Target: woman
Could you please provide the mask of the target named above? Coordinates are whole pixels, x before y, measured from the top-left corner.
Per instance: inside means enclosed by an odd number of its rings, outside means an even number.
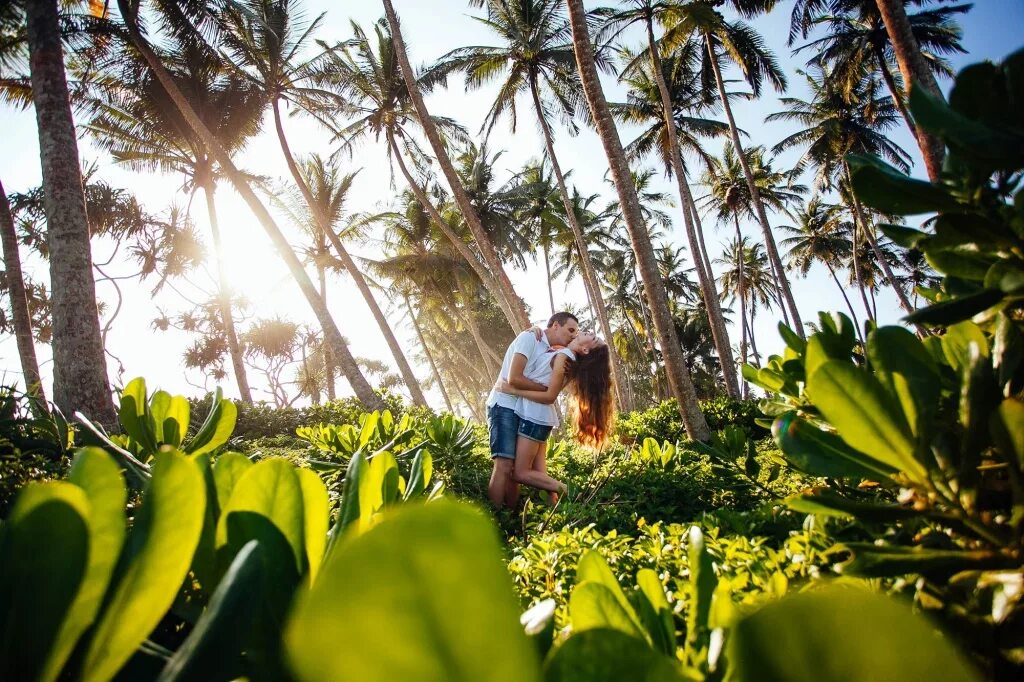
[[[591,333],[580,333],[565,349],[553,350],[534,359],[524,370],[524,377],[548,387],[545,391],[518,390],[505,382],[499,382],[498,391],[518,396],[515,412],[520,420],[512,478],[516,482],[548,491],[552,505],[567,489],[566,485],[546,473],[546,447],[551,431],[559,423],[554,404],[562,389],[568,386],[573,399],[577,441],[585,445],[599,448],[608,439],[613,419],[613,406],[609,350],[606,343]]]

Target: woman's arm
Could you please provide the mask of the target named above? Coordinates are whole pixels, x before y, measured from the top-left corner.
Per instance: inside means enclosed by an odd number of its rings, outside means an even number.
[[[566,382],[566,366],[568,359],[564,354],[558,353],[553,360],[552,372],[550,384],[545,391],[533,391],[514,388],[506,382],[501,383],[500,391],[506,393],[518,396],[542,404],[551,404],[555,402]]]

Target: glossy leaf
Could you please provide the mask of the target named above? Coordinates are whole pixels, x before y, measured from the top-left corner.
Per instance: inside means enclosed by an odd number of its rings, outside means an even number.
[[[226,452],[217,457],[213,465],[213,472],[216,488],[218,506],[222,509],[226,504],[238,482],[249,469],[253,466],[253,462],[246,456],[236,452]]]
[[[942,348],[948,362],[959,374],[969,367],[971,353],[970,348],[972,344],[976,345],[983,355],[988,356],[988,343],[985,335],[980,328],[972,322],[962,322],[950,326],[942,337]]]
[[[689,608],[687,614],[687,645],[692,649],[697,649],[705,642],[710,631],[709,618],[712,600],[718,582],[710,555],[706,548],[703,535],[698,526],[691,526],[689,533],[688,561],[690,572],[689,588],[690,594]]]
[[[118,417],[121,425],[125,432],[142,447],[144,452],[148,454],[156,452],[157,446],[154,432],[151,427],[148,409],[146,385],[144,379],[136,378],[129,382],[121,392],[120,405],[118,411]]]
[[[310,469],[296,469],[302,494],[304,511],[303,522],[304,540],[310,585],[314,582],[325,553],[329,526],[329,496],[325,485],[317,474]]]
[[[803,513],[857,519],[868,522],[892,522],[921,516],[920,512],[912,508],[893,505],[853,501],[827,490],[822,490],[811,494],[799,494],[787,498],[783,503],[790,509]]]
[[[852,448],[839,436],[822,430],[810,424],[793,411],[776,420],[771,427],[776,441],[789,463],[799,470],[812,475],[839,478],[869,479],[889,476],[897,470]]]
[[[1014,566],[1012,559],[994,552],[983,550],[972,551],[936,549],[919,546],[912,547],[892,545],[881,546],[869,543],[846,543],[840,546],[853,553],[853,558],[842,565],[842,571],[847,574],[868,577],[885,577],[902,575],[910,573],[924,573],[939,571],[952,574],[959,571],[1010,568]]]
[[[646,642],[612,629],[596,629],[574,634],[554,651],[545,665],[544,682],[618,682],[622,680],[641,682],[678,682],[684,679],[678,670],[678,664],[651,649]]]
[[[976,314],[983,312],[1001,301],[1003,297],[1002,291],[997,289],[983,289],[974,293],[955,297],[918,310],[904,317],[905,322],[916,324],[923,324],[935,326],[944,326],[972,318]]]
[[[641,624],[640,619],[631,605],[624,605],[619,601],[615,592],[602,583],[588,581],[577,583],[570,594],[569,605],[569,616],[574,631],[578,632],[599,628],[607,628],[620,631],[632,637],[647,641],[648,634]]]
[[[867,352],[876,376],[899,401],[904,415],[914,435],[919,436],[933,431],[933,420],[938,410],[941,386],[937,367],[922,343],[913,333],[901,327],[888,326],[878,328],[868,337]]]
[[[854,190],[858,198],[866,204],[884,213],[896,215],[909,215],[959,209],[959,204],[945,189],[928,182],[911,178],[878,158],[855,154],[849,154],[846,158],[850,166]]]

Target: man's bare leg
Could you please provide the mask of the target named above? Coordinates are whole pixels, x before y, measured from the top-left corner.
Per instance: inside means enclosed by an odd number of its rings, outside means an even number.
[[[496,456],[492,458],[493,466],[488,488],[488,497],[495,508],[499,509],[506,504],[509,492],[509,488],[514,482],[512,477],[514,465],[514,461],[508,458]],[[516,493],[518,496],[518,489]]]

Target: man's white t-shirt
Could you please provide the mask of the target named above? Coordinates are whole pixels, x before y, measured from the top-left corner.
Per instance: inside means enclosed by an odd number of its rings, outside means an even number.
[[[564,354],[571,360],[575,359],[574,353],[566,347],[557,351],[539,353],[531,360],[527,364],[524,370],[524,378],[550,387],[554,359],[557,354]],[[558,414],[553,404],[543,404],[517,396],[515,411],[520,418],[537,424],[555,427],[559,424]]]
[[[541,340],[537,339],[532,331],[524,331],[518,335],[506,351],[499,375],[500,379],[508,381],[510,369],[515,354],[525,355],[528,364],[536,356],[546,352],[550,347],[545,331],[541,335]],[[517,400],[516,396],[498,392],[492,388],[486,404],[489,409],[493,404],[515,410]]]

